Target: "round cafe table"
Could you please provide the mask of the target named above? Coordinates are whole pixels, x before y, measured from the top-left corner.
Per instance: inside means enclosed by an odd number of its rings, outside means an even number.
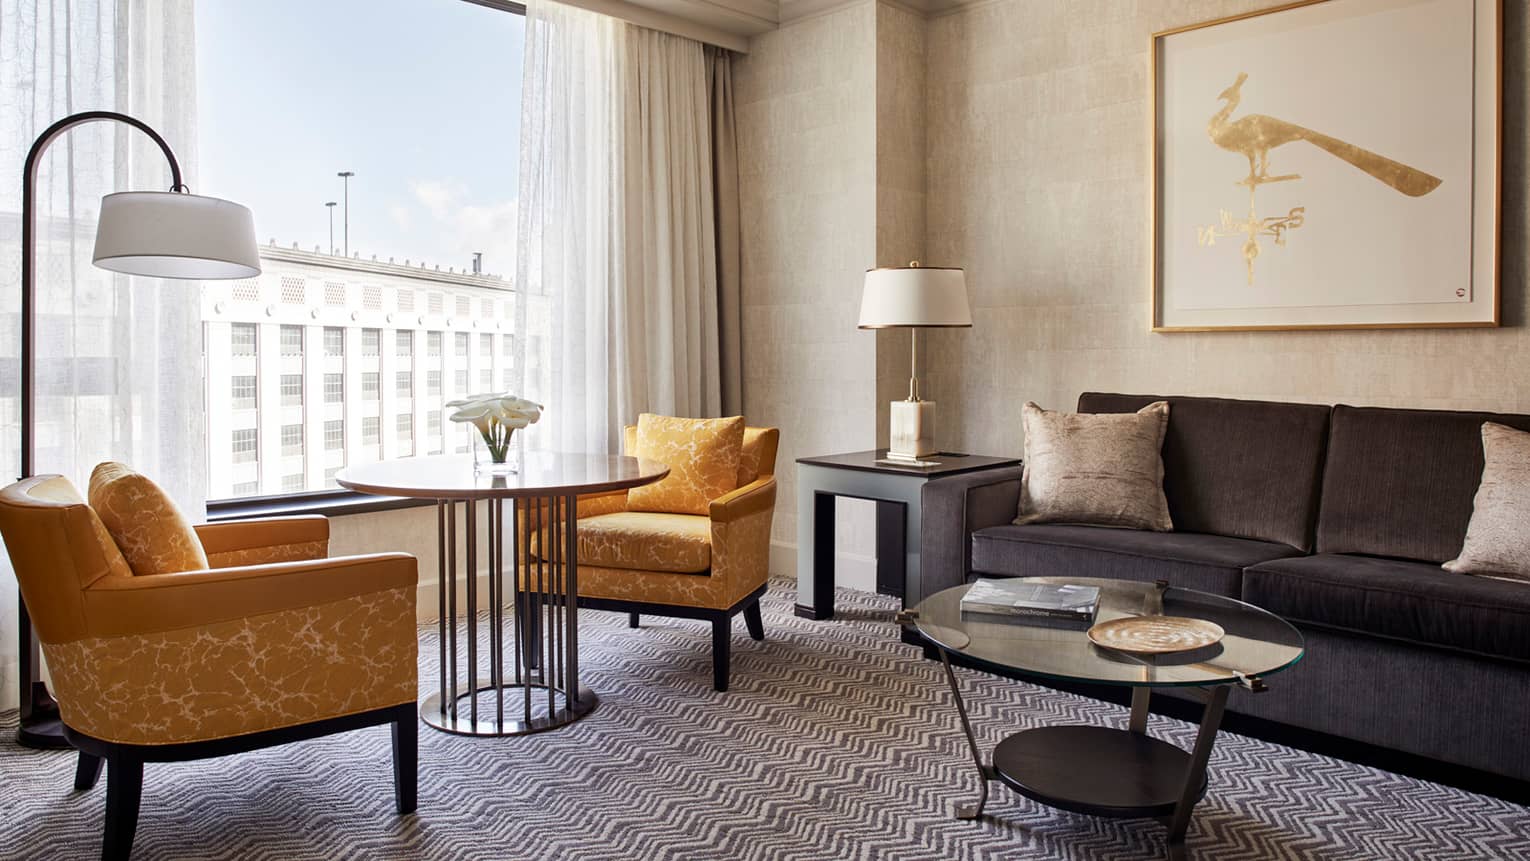
[[[593,711],[599,699],[578,680],[576,505],[578,495],[628,489],[662,480],[670,471],[662,464],[629,457],[527,452],[515,474],[477,472],[471,455],[424,456],[346,467],[335,476],[338,485],[361,493],[435,500],[438,520],[439,689],[421,700],[421,718],[435,729],[460,735],[487,736],[520,735],[564,726]],[[481,675],[478,576],[481,553],[487,564],[487,675]],[[515,607],[509,671],[506,664],[504,596],[507,566]],[[465,581],[465,643],[459,644],[459,558]],[[534,555],[516,544],[537,535],[542,544]],[[478,505],[486,507],[486,533],[480,537]],[[459,516],[463,525],[459,555]]]

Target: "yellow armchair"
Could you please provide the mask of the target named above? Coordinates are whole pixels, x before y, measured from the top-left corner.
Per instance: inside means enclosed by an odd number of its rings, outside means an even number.
[[[763,640],[764,630],[758,601],[767,586],[770,537],[776,490],[773,473],[779,440],[779,429],[749,427],[745,431],[737,488],[710,502],[707,515],[627,511],[625,491],[578,498],[578,598],[581,607],[628,612],[631,627],[638,627],[641,614],[702,619],[712,623],[714,689],[724,692],[728,689],[732,618],[742,612],[752,639]],[[557,548],[544,554],[542,535],[534,533],[524,512],[519,519],[530,558],[559,558]],[[636,448],[636,427],[624,428],[624,451],[630,455]]]
[[[66,737],[81,753],[75,786],[88,790],[108,765],[107,811],[103,858],[128,858],[136,825],[143,763],[219,756],[377,724],[392,724],[397,809],[404,814],[416,806],[417,684],[415,600],[416,560],[402,553],[327,559],[328,522],[320,516],[203,525],[195,528],[211,567],[207,570],[135,577],[104,525],[67,480],[54,475],[24,479],[0,491],[0,527],[52,677]]]

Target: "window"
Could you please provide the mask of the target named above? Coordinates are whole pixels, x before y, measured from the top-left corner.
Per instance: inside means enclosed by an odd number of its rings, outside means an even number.
[[[463,398],[469,396],[468,387],[468,370],[459,370],[454,373],[454,398]]]
[[[507,356],[513,356],[515,351],[515,339],[513,334],[503,334],[501,338],[503,354]]]
[[[442,430],[442,412],[439,410],[432,410],[427,413],[427,435],[432,437],[441,435]]]
[[[409,414],[401,414],[396,417],[396,431],[399,444],[399,456],[411,456],[414,452],[414,439],[413,416]]]
[[[281,427],[281,450],[283,456],[302,456],[304,448],[304,430],[302,424],[288,424]]]
[[[231,325],[231,340],[230,351],[232,356],[247,356],[252,357],[257,355],[257,329],[256,324],[246,323],[236,323]]]
[[[302,326],[282,325],[279,332],[280,348],[281,355],[291,357],[301,357],[303,353],[304,330]]]
[[[236,375],[231,378],[231,397],[233,409],[255,409],[257,404],[257,378],[252,375]]]
[[[480,336],[480,355],[485,358],[492,358],[494,354],[494,339],[492,335],[488,334],[484,334]]]
[[[336,480],[336,476],[341,468],[337,466],[324,470],[324,488],[333,488],[338,487]]]
[[[257,461],[257,433],[255,429],[239,429],[232,432],[231,458],[234,463],[245,463]]]
[[[357,39],[349,4],[300,4],[313,15],[291,15],[292,4],[198,2],[187,44],[195,47],[198,169],[209,189],[260,214],[259,277],[205,287],[212,301],[193,296],[188,307],[203,308],[208,451],[209,500],[248,494],[300,493],[332,486],[335,468],[434,448],[442,435],[448,452],[463,438],[442,412],[435,438],[425,441],[429,410],[441,411],[443,399],[471,393],[484,367],[499,381],[504,313],[524,302],[505,273],[514,273],[520,92],[502,82],[520,80],[526,19],[503,8],[514,3],[397,2],[368,22],[367,39]],[[314,134],[334,134],[291,112],[292,104],[325,104],[336,93],[363,109],[344,113],[344,148],[314,146]],[[375,50],[378,44],[407,44],[413,52],[408,87],[398,88],[398,53]],[[451,134],[447,123],[398,121],[420,116],[473,116],[473,135]],[[231,467],[228,447],[239,430],[242,463]],[[478,336],[492,336],[494,357],[480,359]],[[287,51],[273,64],[271,45],[321,46]],[[16,82],[0,82],[0,99],[16,99]],[[482,274],[474,274],[470,251],[482,252]],[[523,315],[529,323],[547,315],[540,305]],[[412,425],[406,436],[395,423],[406,412]],[[457,370],[464,385],[452,390]]]
[[[492,371],[488,369],[484,369],[480,371],[480,384],[479,388],[480,392],[486,393],[491,391],[493,386],[492,381]]]

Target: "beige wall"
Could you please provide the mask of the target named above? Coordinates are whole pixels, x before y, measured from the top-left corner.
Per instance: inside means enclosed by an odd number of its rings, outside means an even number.
[[[1502,227],[1504,328],[1495,330],[1170,334],[1148,333],[1148,45],[1153,31],[1276,4],[1237,0],[1171,3],[1059,0],[1002,0],[930,20],[927,33],[928,209],[927,254],[933,262],[967,267],[976,324],[972,330],[937,333],[928,396],[939,401],[943,447],[1018,454],[1020,405],[1029,398],[1051,408],[1071,408],[1086,389],[1530,412],[1530,331],[1524,327],[1530,244],[1526,215],[1527,18],[1524,4],[1507,2]]]
[[[789,573],[796,532],[795,457],[868,448],[875,444],[876,338],[857,330],[861,274],[876,256],[876,57],[874,4],[867,2],[795,23],[753,40],[750,55],[738,58],[735,68],[743,245],[742,285],[745,413],[751,423],[781,427],[772,571]],[[841,516],[838,548],[868,572],[874,550],[874,518],[863,509]]]

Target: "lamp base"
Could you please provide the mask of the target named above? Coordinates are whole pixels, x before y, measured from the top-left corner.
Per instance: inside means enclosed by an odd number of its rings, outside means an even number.
[[[894,459],[918,459],[928,457],[939,453],[935,441],[935,403],[931,401],[905,401],[890,402],[890,443],[887,456]]]

